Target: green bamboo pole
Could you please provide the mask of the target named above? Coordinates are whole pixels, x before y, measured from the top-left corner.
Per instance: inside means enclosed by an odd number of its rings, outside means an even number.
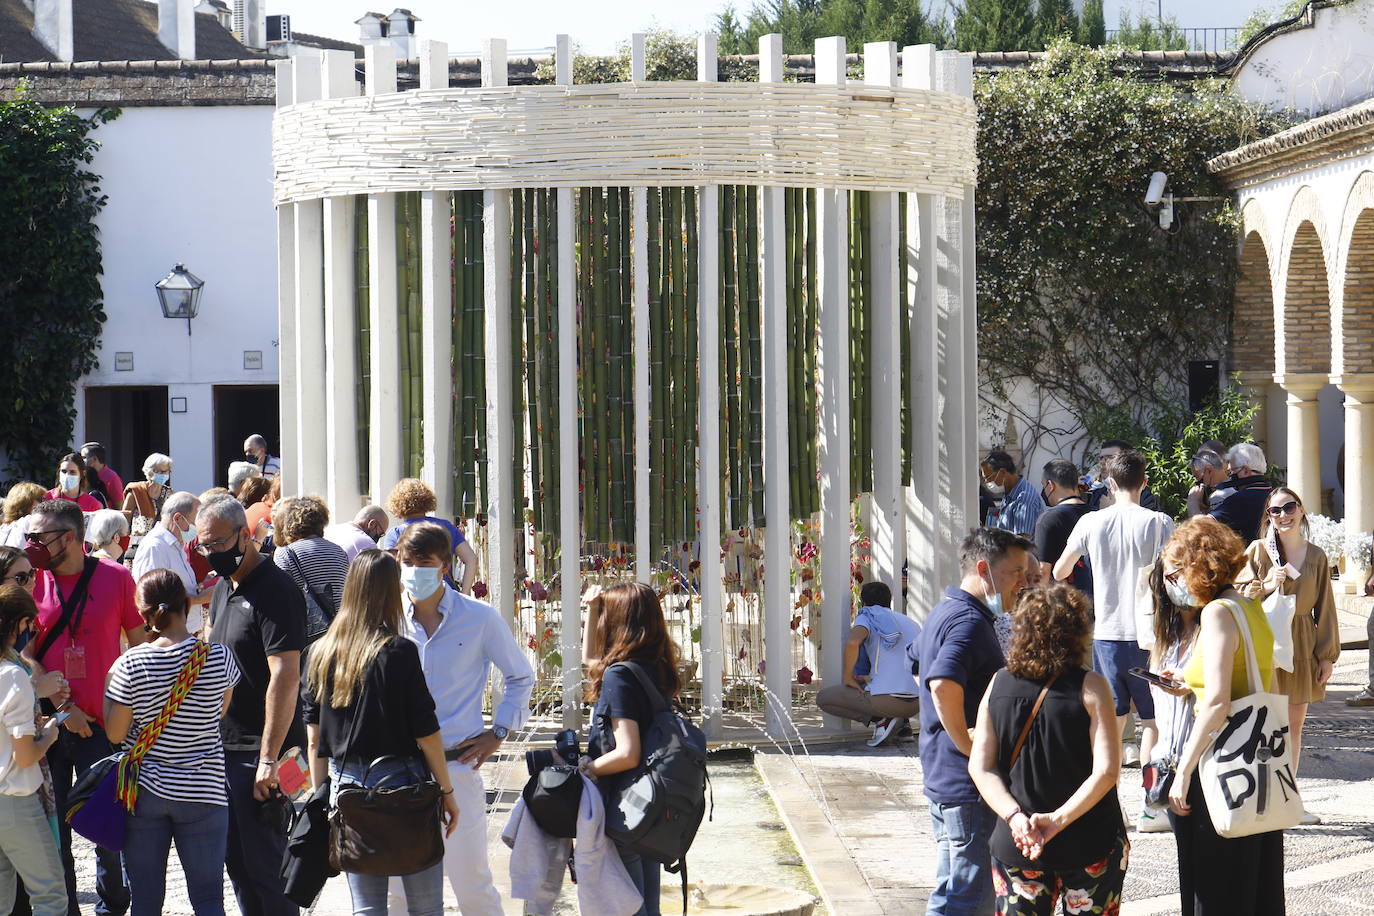
[[[762,418],[762,359],[760,289],[758,262],[758,187],[748,186],[745,195],[746,206],[743,222],[749,227],[746,263],[748,282],[746,290],[747,297],[749,368],[750,450],[751,483],[753,488],[751,504],[753,524],[758,527],[765,523],[762,454],[763,423]]]
[[[357,447],[359,474],[359,492],[365,493],[369,490],[370,472],[370,301],[368,220],[367,197],[354,196],[355,222],[355,323],[358,346],[355,368],[357,382],[355,386],[355,405],[357,428]],[[373,494],[374,501],[382,497]]]
[[[592,279],[595,264],[591,231],[594,209],[592,188],[578,188],[579,205],[576,224],[578,269],[577,274],[580,320],[580,348],[583,358],[580,382],[582,410],[581,442],[583,465],[583,520],[587,539],[594,542],[600,540],[599,517],[599,502],[598,445],[593,434],[600,409],[595,396],[595,383],[600,359],[595,349],[593,331],[595,324]]]
[[[900,343],[900,383],[901,387],[900,408],[901,483],[907,486],[913,479],[912,429],[911,348],[911,322],[909,292],[907,280],[908,263],[907,256],[907,216],[908,194],[898,194],[898,276]]]
[[[634,391],[632,301],[632,220],[631,216],[632,196],[630,187],[619,187],[617,198],[619,208],[618,239],[620,263],[620,294],[615,311],[619,336],[618,348],[622,402],[629,406],[619,416],[621,423],[620,443],[622,500],[616,504],[621,507],[620,528],[616,541],[632,542],[634,538],[635,501],[637,497],[634,484]]]
[[[557,207],[556,192],[549,187],[541,190],[541,283],[539,344],[541,349],[540,370],[541,413],[540,417],[542,462],[546,479],[543,484],[545,530],[554,540],[561,529],[560,486],[557,450],[555,446],[558,426],[558,358],[556,301],[557,295]],[[545,578],[551,578],[554,568],[545,571]]]
[[[696,419],[699,394],[698,322],[699,318],[699,264],[700,260],[698,212],[699,202],[695,186],[684,190],[684,216],[686,236],[685,285],[685,315],[681,363],[682,369],[683,393],[680,406],[684,413],[679,425],[688,435],[681,459],[681,476],[687,495],[682,519],[681,540],[690,542],[697,538],[695,519],[698,500],[696,454],[700,439],[700,430]],[[711,539],[703,534],[703,542],[709,544]]]
[[[626,415],[633,416],[633,406],[624,374],[625,352],[623,344],[625,317],[622,310],[626,303],[621,294],[624,268],[621,255],[621,227],[620,188],[608,189],[606,205],[607,260],[609,277],[607,295],[603,302],[602,316],[608,316],[610,381],[608,410],[613,431],[611,437],[611,526],[610,541],[629,541],[626,513],[633,520],[633,509],[627,505],[632,491],[626,485],[626,456],[627,438],[624,421]]]
[[[799,189],[787,188],[784,192],[784,226],[786,269],[786,311],[785,324],[789,340],[787,351],[789,462],[792,472],[789,479],[789,504],[793,513],[798,513],[802,506],[802,476],[800,472],[801,446],[801,424],[797,422],[802,405],[800,366],[801,362],[800,345],[802,314],[800,303],[802,262],[799,256],[799,226],[797,216],[797,204],[800,194]]]
[[[663,346],[664,302],[666,290],[662,231],[667,217],[661,188],[648,188],[647,193],[646,222],[648,305],[650,328],[649,360],[650,364],[650,488],[658,491],[658,498],[650,498],[650,544],[656,547],[663,539],[664,522],[663,515],[664,504],[666,435],[663,376],[665,357]]]
[[[742,496],[743,482],[739,458],[739,443],[741,434],[737,320],[739,295],[739,281],[735,251],[737,233],[735,227],[737,186],[725,186],[721,188],[720,253],[722,264],[722,301],[723,369],[721,377],[724,388],[722,403],[724,407],[726,431],[722,438],[722,462],[728,469],[728,485],[724,488],[728,495],[728,523],[733,529],[744,524]]]

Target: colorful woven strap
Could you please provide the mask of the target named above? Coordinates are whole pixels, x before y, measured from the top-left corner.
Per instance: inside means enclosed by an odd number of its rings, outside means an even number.
[[[116,784],[116,796],[130,814],[134,811],[138,789],[138,773],[141,760],[156,742],[193,686],[211,650],[208,643],[197,640],[171,691],[167,700],[157,717],[144,727],[133,747],[119,762]]]

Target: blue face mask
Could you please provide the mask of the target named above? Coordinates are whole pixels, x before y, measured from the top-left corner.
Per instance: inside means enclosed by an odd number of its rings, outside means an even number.
[[[401,582],[406,592],[413,601],[421,601],[431,596],[442,584],[442,569],[435,567],[421,567],[403,566],[401,572]]]
[[[985,598],[985,603],[989,610],[995,617],[999,617],[1007,613],[1003,601],[1001,593],[996,590],[995,583],[990,577],[987,581],[987,586],[992,590],[992,594]]]
[[[1165,579],[1166,591],[1170,600],[1174,605],[1182,607],[1198,607],[1201,603],[1192,594],[1186,585]]]
[[[169,480],[170,474],[158,472],[153,474],[151,479],[153,483],[159,486],[165,486]]]
[[[64,492],[77,490],[80,483],[80,476],[75,474],[61,474],[61,488]]]

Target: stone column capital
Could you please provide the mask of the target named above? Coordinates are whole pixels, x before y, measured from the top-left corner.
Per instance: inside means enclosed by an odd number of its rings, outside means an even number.
[[[1290,396],[1302,400],[1315,400],[1317,394],[1329,381],[1329,377],[1323,373],[1287,373],[1274,375],[1274,381],[1284,389]]]
[[[1374,373],[1348,373],[1340,376],[1334,376],[1329,380],[1351,399],[1361,402],[1374,402]]]

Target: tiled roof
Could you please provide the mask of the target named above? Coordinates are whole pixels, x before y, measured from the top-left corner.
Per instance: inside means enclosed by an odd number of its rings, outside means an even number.
[[[73,0],[73,36],[75,61],[171,60],[174,56],[158,39],[158,9],[156,3],[145,0]],[[0,62],[52,61],[56,59],[32,34],[33,14],[24,0],[0,0]],[[264,56],[245,47],[209,13],[198,13],[196,17],[196,57],[202,59],[248,59]]]
[[[1370,99],[1326,115],[1310,119],[1286,130],[1215,157],[1208,162],[1208,170],[1218,174],[1233,184],[1262,175],[1289,174],[1326,157],[1352,153],[1365,154],[1374,142],[1374,99]]]
[[[360,44],[292,30],[292,40],[296,43],[310,47],[328,50],[344,50],[354,52],[357,57],[363,57],[364,47]]]

